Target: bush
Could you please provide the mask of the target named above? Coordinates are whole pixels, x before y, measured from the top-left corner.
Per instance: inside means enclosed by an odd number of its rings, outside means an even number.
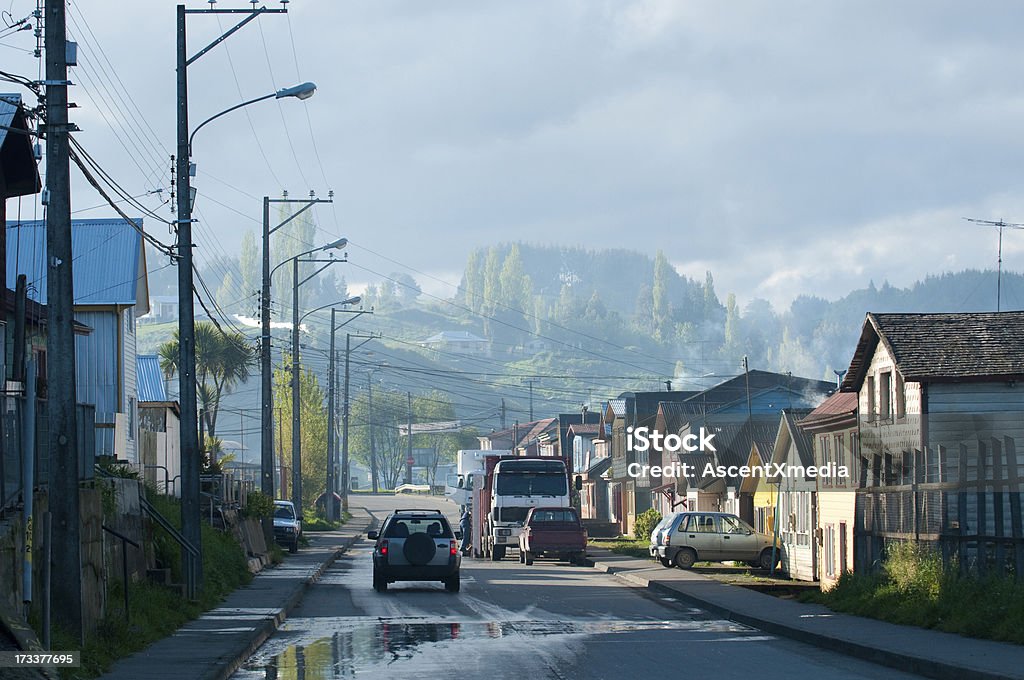
[[[654,528],[662,519],[662,516],[656,509],[648,509],[636,517],[633,535],[637,540],[648,541]]]
[[[273,500],[267,495],[255,490],[250,492],[246,496],[246,504],[241,510],[242,517],[249,518],[261,519],[272,515],[274,507]]]

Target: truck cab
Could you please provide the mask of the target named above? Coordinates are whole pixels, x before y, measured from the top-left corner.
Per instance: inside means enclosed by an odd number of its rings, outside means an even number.
[[[536,507],[566,508],[570,506],[570,490],[567,470],[564,462],[557,458],[530,458],[504,457],[498,460],[488,461],[487,474],[481,499],[481,508],[487,510],[482,519],[481,535],[483,555],[495,561],[505,558],[508,548],[519,549],[519,536],[529,511]]]

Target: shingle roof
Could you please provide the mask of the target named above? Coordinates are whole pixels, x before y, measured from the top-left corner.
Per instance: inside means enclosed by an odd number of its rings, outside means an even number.
[[[950,382],[981,379],[1015,379],[1024,377],[1024,312],[1000,312],[996,313],[916,314],[867,314],[861,336],[842,387],[843,391],[859,391],[877,344],[881,340],[892,356],[904,380],[919,382]]]
[[[149,310],[148,289],[146,281],[145,256],[140,233],[123,219],[72,220],[72,237],[74,301],[75,305],[135,305],[140,316]],[[12,287],[18,273],[26,273],[30,289],[30,297],[39,301],[46,301],[46,277],[45,272],[46,252],[45,221],[7,221],[7,285]],[[141,218],[133,220],[142,225]]]

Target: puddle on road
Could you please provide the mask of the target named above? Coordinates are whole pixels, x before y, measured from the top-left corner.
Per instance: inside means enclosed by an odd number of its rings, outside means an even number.
[[[417,676],[429,676],[436,671],[439,678],[451,671],[453,659],[464,658],[470,648],[460,648],[463,643],[473,643],[472,653],[488,657],[493,662],[506,655],[521,655],[525,648],[539,653],[542,646],[552,655],[565,654],[574,643],[588,636],[653,631],[683,631],[712,634],[750,634],[756,632],[748,627],[726,621],[685,621],[631,620],[580,621],[546,620],[470,621],[431,617],[431,620],[414,618],[368,620],[364,618],[306,619],[307,624],[315,622],[312,630],[294,631],[300,638],[280,634],[234,676],[235,680],[314,678],[326,680],[351,677],[396,669],[395,665],[414,660]],[[334,631],[329,636],[315,637],[328,631]]]

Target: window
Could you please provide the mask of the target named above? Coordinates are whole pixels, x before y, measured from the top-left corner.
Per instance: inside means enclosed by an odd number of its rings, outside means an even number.
[[[835,452],[834,459],[835,464],[840,467],[847,464],[847,457],[844,448],[844,433],[839,433],[834,435]]]
[[[691,531],[702,533],[719,533],[719,528],[714,515],[702,515],[695,517],[691,524],[690,532]]]
[[[891,372],[886,371],[879,374],[879,414],[881,419],[888,420],[892,418],[891,397]]]
[[[828,435],[822,435],[819,439],[819,445],[821,452],[821,460],[824,465],[828,465],[832,460],[832,455],[830,449],[830,443]],[[827,476],[821,478],[822,485],[831,485],[831,479]]]
[[[835,563],[835,532],[833,524],[826,524],[824,528],[823,537],[824,559],[825,575],[830,578],[834,577],[836,572]]]
[[[875,382],[874,376],[869,376],[866,381],[867,402],[866,411],[867,420],[870,421],[877,419],[876,403]]]
[[[902,376],[897,370],[896,374],[895,387],[895,400],[896,418],[900,419],[905,417],[906,413],[905,384]]]

